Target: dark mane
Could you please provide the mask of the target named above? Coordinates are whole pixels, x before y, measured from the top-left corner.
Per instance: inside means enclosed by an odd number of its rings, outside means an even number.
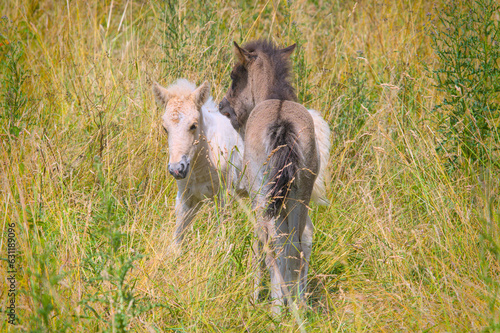
[[[261,39],[249,42],[242,47],[250,52],[254,52],[259,51],[267,55],[271,63],[272,68],[274,69],[274,78],[275,84],[271,86],[268,94],[267,99],[273,99],[297,101],[297,98],[295,90],[290,82],[291,78],[291,64],[289,59],[281,54],[280,49],[270,41]]]

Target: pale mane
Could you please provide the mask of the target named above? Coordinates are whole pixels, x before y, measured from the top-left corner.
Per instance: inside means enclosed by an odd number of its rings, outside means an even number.
[[[178,79],[172,84],[168,87],[166,88],[169,93],[177,97],[183,97],[187,96],[193,92],[196,88],[196,86],[192,83],[185,79]]]

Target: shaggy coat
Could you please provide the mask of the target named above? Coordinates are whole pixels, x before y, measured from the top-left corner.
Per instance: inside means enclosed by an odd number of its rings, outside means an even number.
[[[320,146],[316,140],[315,123],[311,114],[305,107],[297,103],[295,91],[290,83],[290,56],[296,45],[281,49],[269,42],[260,40],[240,47],[234,42],[234,50],[237,61],[231,73],[231,85],[219,106],[220,112],[230,119],[232,125],[244,138],[244,153],[243,162],[246,168],[245,175],[247,186],[258,220],[256,231],[259,242],[255,249],[265,249],[265,262],[270,271],[271,279],[271,295],[273,299],[273,311],[278,313],[285,300],[292,301],[292,296],[303,297],[307,280],[308,267],[311,253],[313,226],[308,213],[308,206],[312,196],[315,181],[321,169]],[[256,281],[256,288],[260,283],[260,273]]]
[[[185,229],[189,225],[205,198],[213,199],[222,189],[245,193],[240,180],[242,161],[243,143],[241,137],[231,126],[229,120],[217,111],[217,107],[210,95],[208,82],[198,87],[184,79],[180,79],[166,89],[155,82],[153,92],[158,104],[165,109],[162,118],[162,126],[168,134],[169,156],[168,170],[176,179],[178,189],[176,201],[176,227],[173,239],[174,250],[179,250],[179,245],[183,238]],[[223,206],[223,202],[220,195],[218,203]]]
[[[178,189],[176,201],[176,226],[173,238],[173,250],[178,251],[186,229],[200,207],[203,200],[207,198],[212,199],[221,190],[228,190],[243,196],[247,195],[244,185],[241,181],[242,157],[244,149],[242,137],[232,127],[229,120],[218,112],[217,107],[209,93],[207,82],[197,88],[194,84],[184,79],[179,79],[167,88],[163,87],[156,83],[152,86],[156,101],[164,110],[162,117],[162,126],[168,134],[169,156],[168,170],[176,179]],[[318,135],[317,140],[322,148],[322,159],[328,160],[330,143],[328,125],[317,111],[309,110],[314,120]],[[318,204],[326,204],[325,183],[326,171],[322,169],[314,187],[313,198]],[[218,204],[224,206],[223,196],[218,195]]]

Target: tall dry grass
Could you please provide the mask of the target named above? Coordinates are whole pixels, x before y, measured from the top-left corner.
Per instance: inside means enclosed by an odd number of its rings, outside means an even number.
[[[1,287],[2,331],[212,331],[400,331],[499,331],[500,222],[498,169],[492,164],[471,164],[449,171],[446,157],[436,151],[441,135],[433,111],[444,95],[434,87],[431,70],[438,64],[427,30],[437,23],[441,3],[429,1],[284,1],[201,3],[195,1],[163,2],[113,0],[104,2],[15,0],[1,3],[0,59],[1,87],[1,226],[5,236],[8,224],[14,223],[19,247],[16,308],[18,318],[14,327],[7,322],[8,289]],[[151,91],[152,81],[168,84],[180,76],[198,83],[209,79],[215,99],[219,101],[228,84],[232,58],[232,41],[244,42],[257,37],[270,38],[281,45],[300,44],[293,58],[297,91],[304,105],[321,111],[334,130],[329,191],[330,207],[311,207],[315,230],[307,307],[300,310],[299,319],[285,312],[281,317],[271,317],[268,300],[252,303],[253,273],[251,260],[252,224],[246,205],[234,202],[229,214],[221,214],[206,204],[188,233],[183,255],[174,259],[166,252],[174,226],[175,181],[166,173],[167,146]],[[0,237],[0,257],[6,258],[7,236]],[[488,143],[493,156],[498,159],[498,142]],[[8,266],[2,264],[0,275],[4,282]]]

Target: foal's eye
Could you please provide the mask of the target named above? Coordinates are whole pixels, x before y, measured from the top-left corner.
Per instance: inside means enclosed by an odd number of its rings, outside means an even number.
[[[196,130],[197,126],[196,122],[195,124],[192,124],[190,128],[191,132],[192,131]]]
[[[164,130],[165,134],[168,134],[168,132],[166,128],[162,126],[163,130]]]

